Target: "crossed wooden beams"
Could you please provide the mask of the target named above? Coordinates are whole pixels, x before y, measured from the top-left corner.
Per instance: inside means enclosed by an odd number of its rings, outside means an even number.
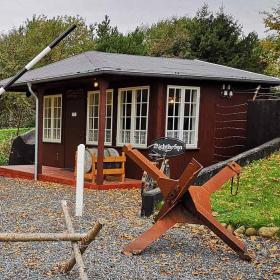
[[[85,234],[75,233],[69,212],[66,201],[61,201],[63,211],[67,228],[68,233],[0,233],[0,242],[35,242],[50,241],[71,241],[72,245],[73,253],[71,257],[61,268],[61,272],[65,273],[69,272],[75,266],[76,262],[78,267],[80,278],[83,280],[87,280],[88,278],[82,256],[90,244],[95,238],[99,232],[101,230],[102,226],[99,222]]]
[[[124,148],[125,153],[153,178],[157,183],[164,198],[164,204],[161,209],[155,220],[155,224],[123,249],[123,253],[128,253],[139,254],[147,247],[177,223],[188,223],[205,225],[219,237],[244,260],[251,260],[251,258],[247,253],[244,243],[238,239],[218,222],[212,215],[210,199],[211,194],[221,187],[227,181],[240,173],[241,169],[237,163],[230,163],[202,186],[193,186],[192,184],[202,167],[194,158],[183,172],[179,180],[174,180],[169,178],[137,150],[130,145],[126,145]]]

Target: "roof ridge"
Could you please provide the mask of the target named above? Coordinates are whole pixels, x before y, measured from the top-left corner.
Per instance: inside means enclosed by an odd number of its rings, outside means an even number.
[[[107,52],[92,50],[93,51],[88,51],[84,53],[96,53],[110,55],[115,55],[113,56],[119,55],[126,56],[141,57],[148,58],[161,59],[165,59],[170,60],[168,59],[177,60],[187,61],[187,60],[191,61],[195,61],[196,59],[187,58],[171,57],[159,56],[143,55],[129,54],[123,53],[119,53]]]

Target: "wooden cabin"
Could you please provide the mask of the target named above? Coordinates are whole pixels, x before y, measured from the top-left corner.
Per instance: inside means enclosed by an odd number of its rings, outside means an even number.
[[[18,92],[28,92],[27,82],[31,84],[39,99],[39,139],[38,152],[39,156],[38,173],[42,172],[42,166],[48,166],[74,170],[76,147],[82,143],[89,147],[98,147],[98,151],[103,154],[104,147],[114,147],[120,151],[125,143],[130,143],[147,156],[147,148],[153,140],[165,136],[178,138],[186,143],[186,153],[170,160],[171,168],[171,177],[177,178],[193,156],[203,165],[206,166],[234,155],[246,148],[246,102],[254,97],[259,87],[266,88],[280,84],[280,79],[198,60],[127,55],[89,51],[45,66],[26,73],[10,90]],[[130,178],[141,178],[141,170],[127,158],[126,167],[126,176]],[[97,183],[102,185],[103,179],[99,173]],[[102,159],[99,159],[99,172],[102,172]]]

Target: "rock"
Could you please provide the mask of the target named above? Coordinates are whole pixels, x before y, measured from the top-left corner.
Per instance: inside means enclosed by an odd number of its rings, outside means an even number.
[[[245,230],[245,227],[243,226],[241,226],[235,230],[234,233],[235,235],[239,235],[244,234]]]
[[[258,234],[263,237],[274,237],[272,236],[276,235],[277,231],[278,233],[280,229],[279,227],[262,227],[258,230]]]
[[[252,227],[250,227],[246,229],[245,234],[248,236],[253,236],[257,235],[257,230],[254,228]]]
[[[216,217],[220,214],[217,212],[213,211],[212,214],[213,217]]]
[[[226,228],[227,228],[228,231],[233,232],[234,230],[233,226],[229,224]]]

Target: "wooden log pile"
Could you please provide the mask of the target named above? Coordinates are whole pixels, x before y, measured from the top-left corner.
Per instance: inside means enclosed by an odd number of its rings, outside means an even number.
[[[65,219],[66,226],[68,231],[64,233],[12,233],[14,232],[6,233],[0,233],[0,242],[27,242],[66,241],[70,241],[72,245],[73,254],[67,262],[63,266],[61,270],[63,273],[67,273],[71,271],[73,267],[77,264],[79,272],[80,278],[83,280],[87,280],[88,278],[82,256],[92,241],[95,239],[102,227],[102,225],[98,222],[86,233],[76,233],[73,226],[66,201],[61,201],[61,203]]]

